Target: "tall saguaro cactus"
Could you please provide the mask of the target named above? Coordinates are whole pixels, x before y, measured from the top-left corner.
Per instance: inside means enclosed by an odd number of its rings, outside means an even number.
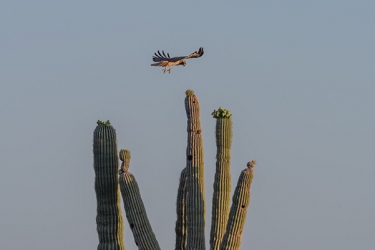
[[[220,107],[218,111],[215,110],[212,114],[215,119],[216,117],[216,144],[217,148],[216,161],[216,169],[213,188],[214,188],[212,203],[211,231],[210,238],[210,250],[219,250],[224,235],[229,214],[230,201],[231,185],[230,160],[231,156],[230,152],[232,141],[232,121],[230,112]]]
[[[94,165],[95,175],[95,187],[97,202],[97,215],[96,219],[99,238],[98,250],[106,250],[110,249],[117,250],[126,250],[123,241],[123,221],[120,204],[120,196],[118,180],[118,169],[119,165],[118,160],[116,134],[115,129],[108,123],[110,122],[105,123],[98,121],[98,125],[94,131],[93,140]]]
[[[187,158],[186,160],[187,164],[187,179],[186,188],[187,194],[186,201],[187,237],[187,245],[186,249],[197,250],[205,250],[205,204],[204,181],[204,155],[202,134],[202,130],[200,120],[200,110],[199,101],[192,90],[186,90],[185,106],[187,117],[187,131],[188,135],[186,152]]]

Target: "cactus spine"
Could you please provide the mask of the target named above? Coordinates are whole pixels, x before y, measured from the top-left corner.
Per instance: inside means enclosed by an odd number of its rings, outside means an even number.
[[[225,232],[229,214],[230,204],[231,183],[230,162],[231,157],[230,152],[232,141],[232,122],[231,115],[226,116],[226,113],[230,114],[230,112],[225,110],[220,107],[218,111],[224,111],[218,114],[217,111],[212,112],[215,119],[216,117],[216,143],[217,147],[216,162],[216,171],[213,186],[214,190],[212,202],[212,208],[210,244],[210,250],[219,250]],[[221,115],[225,112],[225,116]]]
[[[177,202],[176,206],[177,218],[175,230],[176,235],[175,250],[182,250],[186,249],[187,241],[186,215],[186,193],[187,195],[186,189],[187,171],[186,166],[182,171],[180,177],[180,179],[177,197]]]
[[[232,206],[231,208],[227,226],[223,241],[221,245],[221,249],[232,250],[236,250],[240,248],[243,230],[246,218],[247,210],[250,203],[250,187],[254,176],[254,172],[253,168],[257,162],[253,160],[247,164],[247,169],[242,171],[237,184],[233,197]]]
[[[137,246],[139,250],[161,250],[152,229],[147,216],[146,210],[142,201],[138,185],[134,176],[128,170],[131,156],[130,155],[130,151],[123,149],[120,152],[120,158],[122,162],[121,168],[119,172],[120,176],[119,181],[127,219],[133,234],[134,239]]]
[[[187,245],[186,249],[197,250],[205,250],[205,204],[204,181],[204,154],[200,120],[200,110],[199,101],[192,90],[186,90],[185,106],[187,117],[187,131],[188,135],[186,152],[187,156],[187,179],[186,188],[187,192],[186,203],[187,233]]]
[[[95,187],[97,202],[97,214],[96,218],[99,241],[98,250],[107,250],[111,249],[118,250],[126,250],[123,241],[123,219],[121,213],[119,188],[117,175],[119,163],[118,162],[116,133],[114,128],[109,123],[103,123],[98,120],[98,125],[94,131],[93,138],[94,167],[95,173]]]

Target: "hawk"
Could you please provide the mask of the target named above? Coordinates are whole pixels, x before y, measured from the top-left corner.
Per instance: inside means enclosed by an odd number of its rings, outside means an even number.
[[[167,56],[162,50],[162,54],[159,50],[157,53],[154,53],[153,60],[156,63],[151,64],[151,66],[159,66],[164,67],[163,70],[164,74],[168,70],[169,74],[172,70],[171,66],[176,66],[181,65],[185,66],[187,62],[183,59],[197,58],[201,57],[204,53],[203,47],[200,47],[199,50],[194,52],[187,56],[173,57],[171,58],[167,52]],[[170,68],[167,70],[167,66],[168,67]]]

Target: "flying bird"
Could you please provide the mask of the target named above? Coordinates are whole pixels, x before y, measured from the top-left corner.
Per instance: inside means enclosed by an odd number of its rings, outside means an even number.
[[[194,52],[187,56],[173,57],[171,58],[167,52],[167,56],[162,50],[162,54],[159,50],[157,53],[154,53],[153,60],[156,63],[151,64],[151,66],[159,66],[164,67],[163,70],[164,74],[167,70],[170,73],[172,70],[172,66],[176,66],[181,65],[185,66],[187,62],[183,59],[197,58],[201,57],[204,53],[203,47],[200,47],[199,50]],[[169,67],[169,69],[166,68]]]

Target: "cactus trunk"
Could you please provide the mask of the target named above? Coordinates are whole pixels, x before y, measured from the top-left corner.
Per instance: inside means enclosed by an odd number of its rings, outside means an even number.
[[[243,231],[246,218],[247,210],[250,203],[250,189],[252,181],[254,176],[254,172],[253,168],[256,163],[257,162],[253,161],[247,164],[247,169],[242,171],[238,181],[237,186],[233,195],[233,199],[226,230],[223,241],[221,245],[221,249],[226,250],[238,250],[240,247],[242,236]]]
[[[137,246],[139,250],[160,250],[160,248],[147,216],[146,210],[143,203],[137,182],[133,174],[128,171],[130,160],[130,151],[121,149],[120,154],[120,158],[122,161],[122,165],[119,174],[120,174],[119,181],[127,219],[133,234],[134,239]]]
[[[198,99],[191,90],[186,91],[185,106],[187,117],[187,131],[188,135],[186,152],[187,156],[187,181],[186,185],[187,193],[186,201],[187,235],[187,245],[186,249],[197,250],[205,250],[205,204],[204,181],[204,154],[200,120],[200,108]]]
[[[230,159],[231,157],[230,152],[232,141],[232,120],[230,116],[229,118],[216,118],[216,143],[217,147],[216,164],[216,171],[213,186],[214,190],[212,202],[212,216],[210,242],[210,250],[216,250],[220,249],[221,242],[225,233],[230,207],[231,182],[230,163]]]
[[[111,126],[98,123],[93,136],[94,169],[95,171],[95,187],[97,202],[97,215],[96,219],[99,238],[98,250],[124,250],[125,248],[123,241],[123,219],[121,214],[120,199],[118,180],[118,167],[119,167],[117,151],[117,143],[115,129]]]

